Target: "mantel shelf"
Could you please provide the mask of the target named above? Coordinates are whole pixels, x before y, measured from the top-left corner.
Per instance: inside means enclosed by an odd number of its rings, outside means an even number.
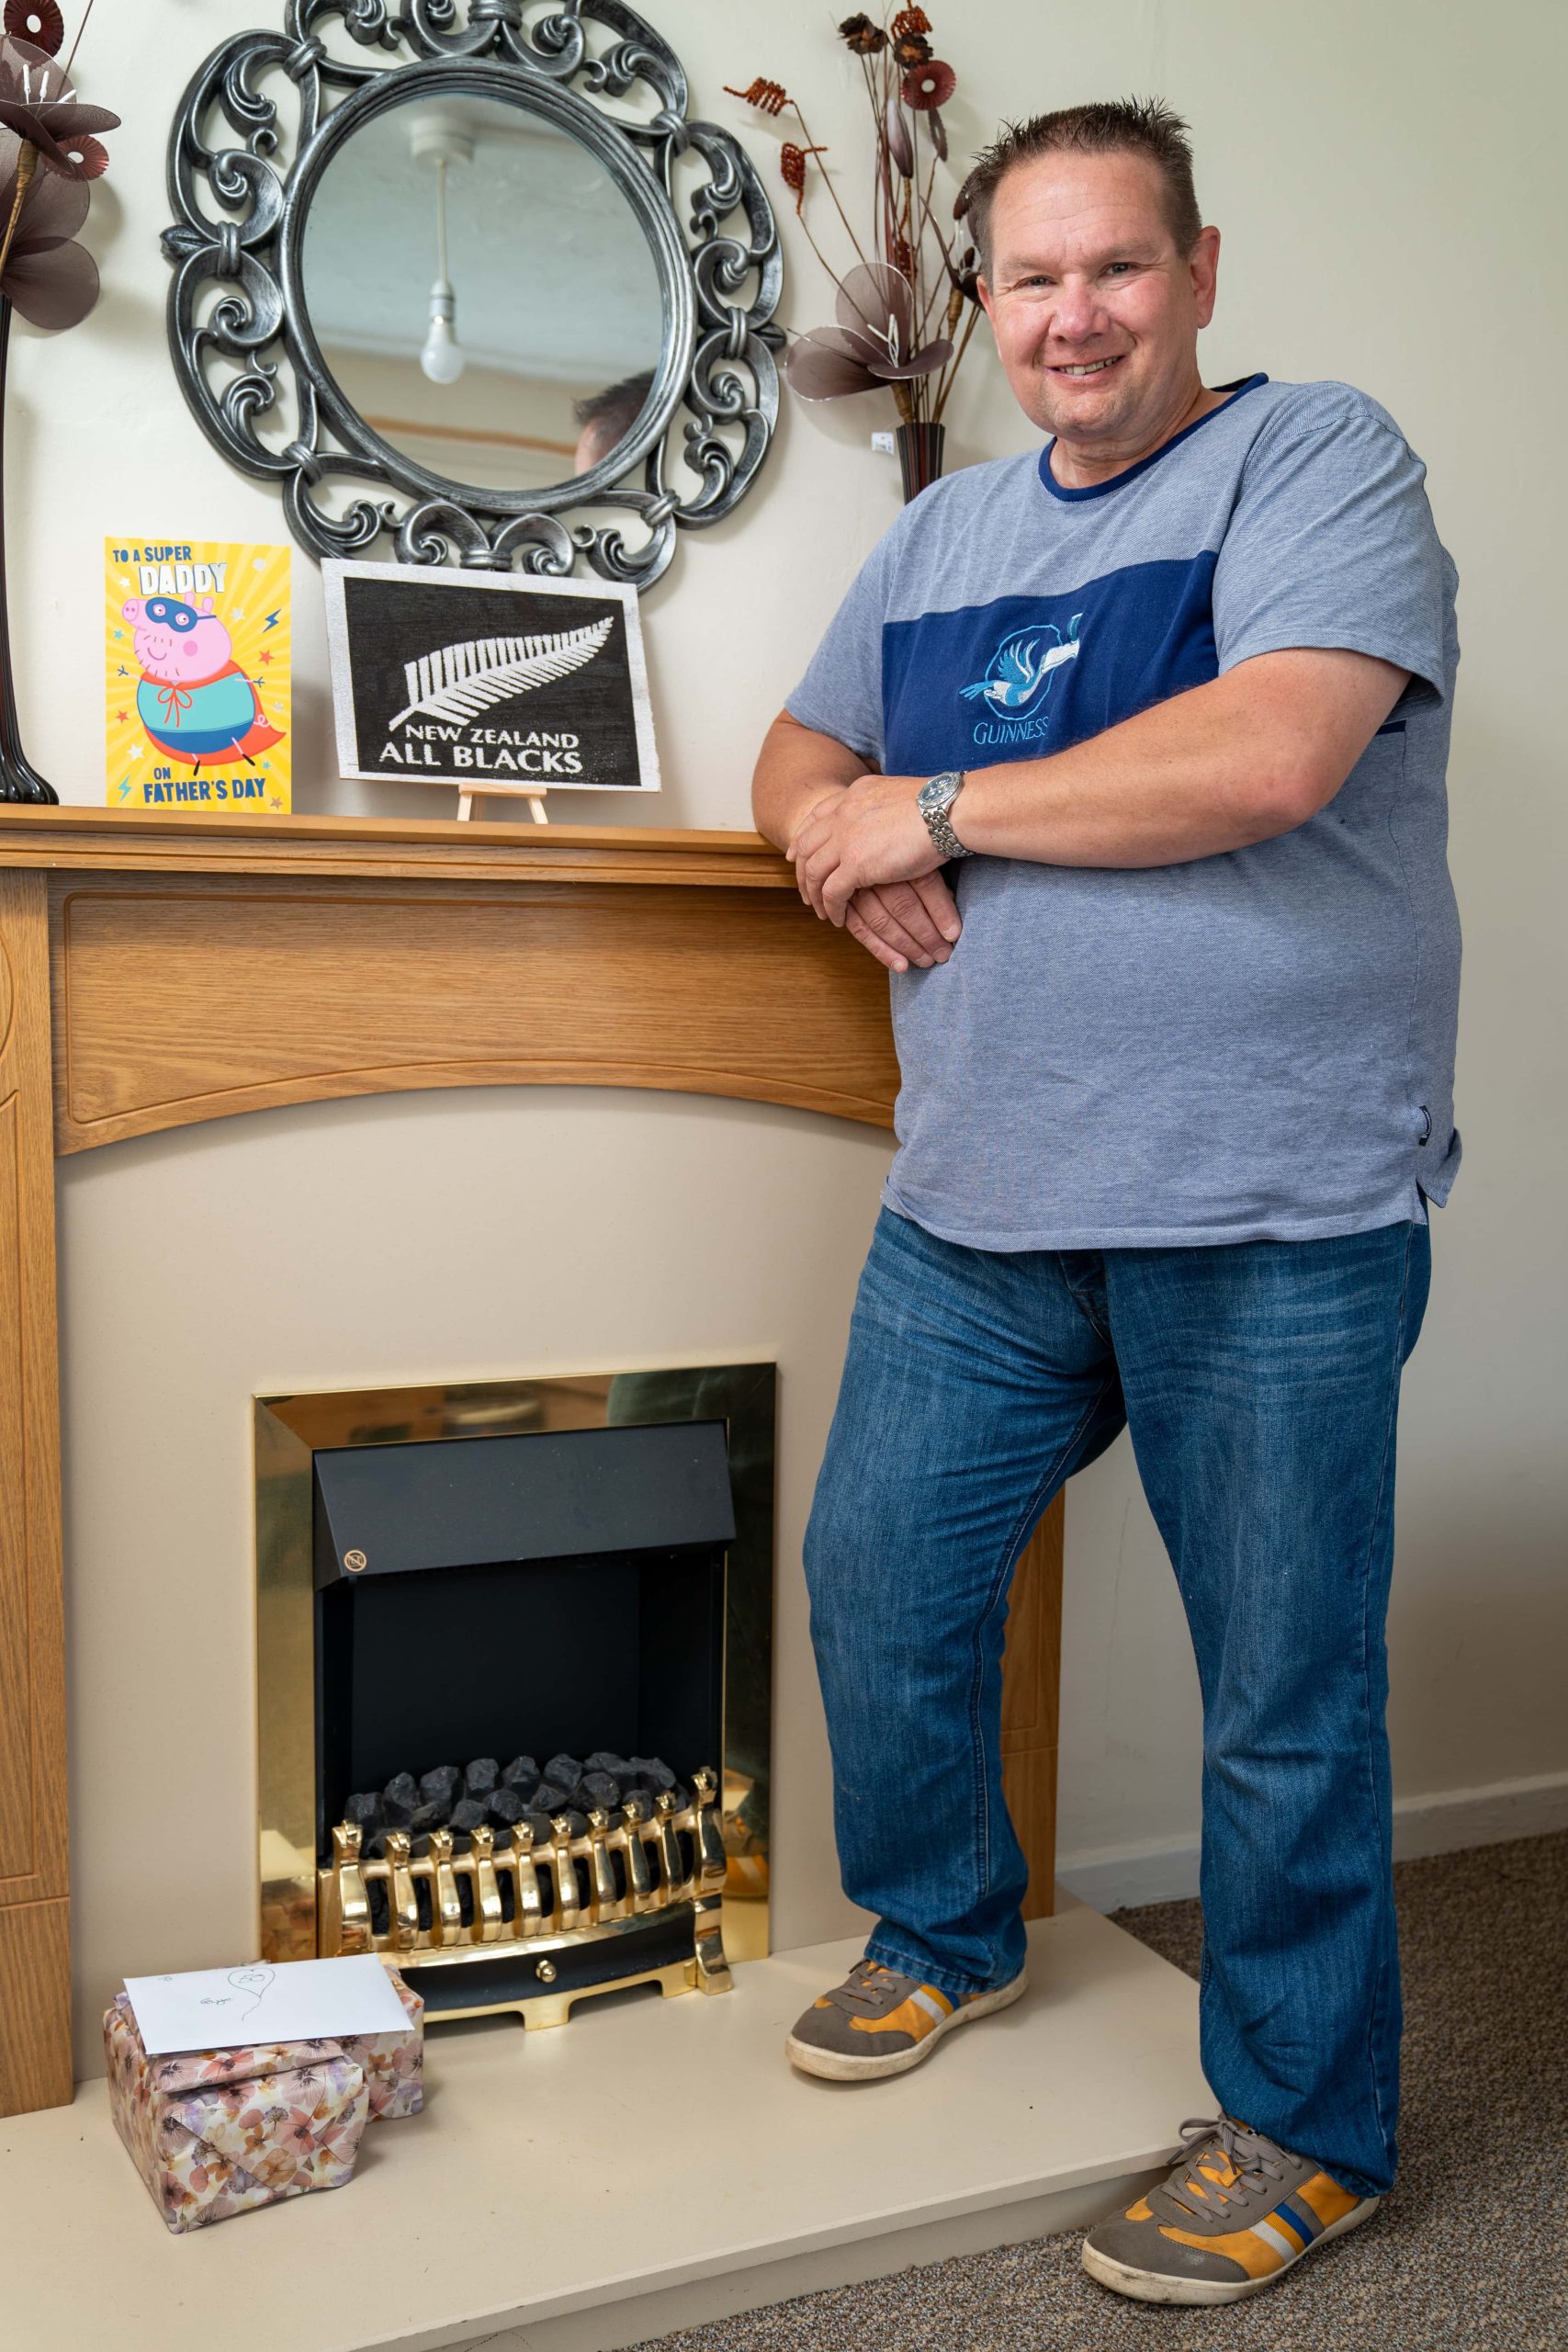
[[[323,816],[249,817],[237,814],[134,811],[76,806],[42,808],[0,805],[0,866],[142,874],[318,875],[339,878],[584,882],[793,890],[790,865],[773,846],[750,831],[711,831]]]

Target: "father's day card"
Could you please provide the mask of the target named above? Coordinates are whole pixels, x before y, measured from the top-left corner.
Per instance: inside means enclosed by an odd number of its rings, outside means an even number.
[[[110,807],[193,808],[279,815],[290,808],[290,548],[242,543],[124,538],[106,541],[106,797]]]

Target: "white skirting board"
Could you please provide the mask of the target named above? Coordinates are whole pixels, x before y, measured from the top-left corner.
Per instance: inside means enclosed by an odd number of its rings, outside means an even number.
[[[1031,1930],[1031,1987],[1021,2002],[952,2034],[920,2069],[875,2086],[824,2084],[794,2074],[781,2048],[795,2016],[859,1957],[859,1942],[836,1943],[738,1967],[732,1994],[658,2001],[649,1990],[592,2001],[561,2030],[528,2034],[506,2017],[439,2029],[428,2038],[428,2105],[423,2117],[370,2128],[350,2185],[171,2238],[111,2128],[103,2081],[81,2085],[73,2107],[0,2122],[6,2340],[106,2352],[262,2352],[307,2344],[312,2352],[599,2352],[793,2295],[1079,2225],[1136,2193],[1172,2149],[1181,2118],[1204,2109],[1193,1983],[1090,1908],[1073,1905]]]
[[[1393,1848],[1396,1860],[1413,1859],[1568,1828],[1568,1771],[1462,1789],[1395,1798],[1393,1808]],[[1065,1854],[1059,1858],[1060,1883],[1084,1903],[1103,1913],[1197,1895],[1200,1851],[1196,1839],[1180,1838]]]

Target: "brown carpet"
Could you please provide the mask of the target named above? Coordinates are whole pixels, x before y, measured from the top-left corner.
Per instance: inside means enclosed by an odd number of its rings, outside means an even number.
[[[637,2352],[1568,2352],[1568,1832],[1404,1863],[1396,1868],[1406,2007],[1401,2181],[1380,2211],[1358,2232],[1314,2255],[1277,2288],[1238,2307],[1185,2312],[1134,2304],[1100,2289],[1079,2268],[1077,2233],[976,2255],[812,2296],[669,2336]],[[1195,1976],[1202,1935],[1199,1905],[1188,1901],[1120,1913],[1121,1925]]]

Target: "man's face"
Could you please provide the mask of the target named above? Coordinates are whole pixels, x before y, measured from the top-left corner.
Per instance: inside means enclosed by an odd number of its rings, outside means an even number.
[[[1213,313],[1219,240],[1216,230],[1204,229],[1190,256],[1179,254],[1163,207],[1158,168],[1143,155],[1052,153],[1011,168],[996,192],[989,219],[990,267],[980,289],[1011,390],[1032,422],[1086,457],[1116,455],[1124,462],[1158,442],[1199,390],[1195,337]]]
[[[622,428],[617,425],[615,419],[600,417],[592,420],[581,429],[574,455],[574,472],[577,477],[585,474],[608,455],[621,436]]]

